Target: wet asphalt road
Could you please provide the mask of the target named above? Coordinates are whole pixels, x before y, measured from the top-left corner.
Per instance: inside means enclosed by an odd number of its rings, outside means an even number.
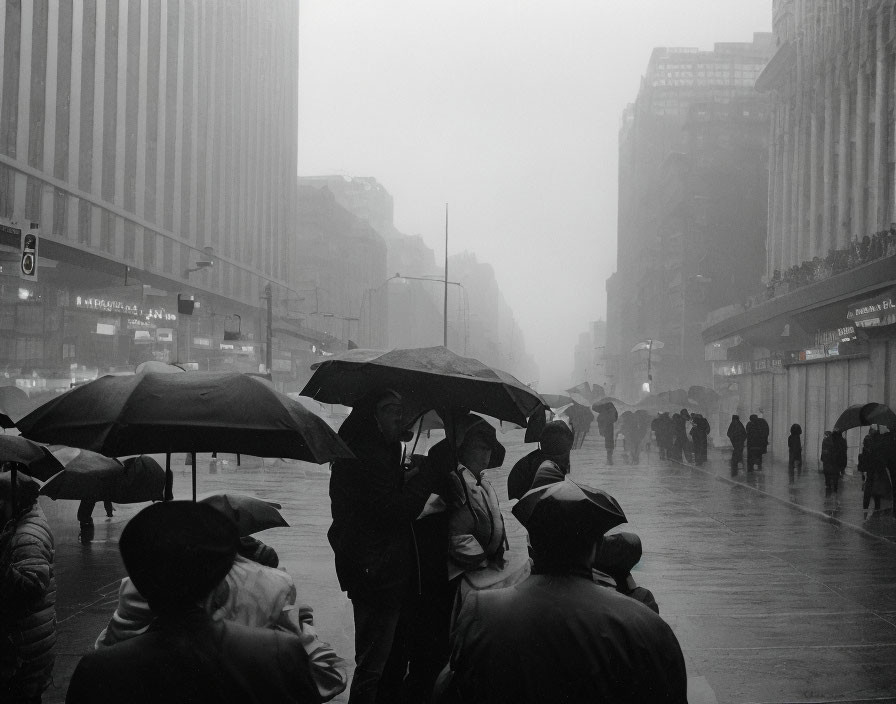
[[[846,476],[837,497],[824,497],[823,476],[808,470],[789,478],[785,466],[767,460],[763,472],[732,474],[719,453],[702,469],[660,462],[655,455],[642,454],[640,465],[627,466],[618,450],[615,466],[607,466],[601,440],[593,433],[573,456],[573,479],[608,490],[619,500],[631,522],[620,528],[640,534],[645,553],[634,574],[638,582],[654,591],[662,614],[676,632],[687,660],[690,704],[776,702],[896,702],[896,524],[890,511],[865,518],[862,510],[859,480]],[[351,604],[339,590],[325,533],[330,521],[326,466],[247,458],[238,470],[234,460],[211,475],[207,456],[199,456],[199,491],[236,490],[279,502],[291,527],[268,531],[257,536],[279,551],[282,566],[296,579],[300,598],[314,606],[318,631],[349,661],[353,655]],[[119,506],[113,519],[104,519],[101,503],[95,510],[96,535],[91,545],[80,545],[77,539],[76,502],[42,500],[57,539],[57,563],[59,635],[54,682],[43,701],[60,703],[77,660],[92,644],[114,608],[118,583],[124,572],[117,553],[117,538],[124,523],[140,506]],[[521,430],[498,435],[508,450],[504,468],[488,472],[504,507],[512,548],[524,549],[524,535],[506,500],[506,475],[514,462],[535,446],[523,445]],[[175,497],[189,497],[189,469],[175,465]]]

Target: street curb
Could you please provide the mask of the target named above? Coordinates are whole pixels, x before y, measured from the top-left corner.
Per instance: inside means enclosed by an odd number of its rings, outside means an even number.
[[[689,469],[698,471],[730,485],[748,489],[793,508],[826,521],[882,541],[896,548],[896,541],[873,533],[864,528],[829,515],[823,512],[796,503],[771,493],[731,479],[723,475],[676,460],[670,460],[674,463]]]

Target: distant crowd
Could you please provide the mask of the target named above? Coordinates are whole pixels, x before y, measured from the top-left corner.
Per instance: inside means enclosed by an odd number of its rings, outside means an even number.
[[[866,235],[860,241],[857,235],[847,247],[837,249],[831,248],[824,258],[817,256],[785,270],[783,274],[776,269],[766,288],[766,299],[771,299],[797,289],[842,273],[875,260],[896,255],[896,226],[891,226],[889,230],[879,231],[870,236]]]

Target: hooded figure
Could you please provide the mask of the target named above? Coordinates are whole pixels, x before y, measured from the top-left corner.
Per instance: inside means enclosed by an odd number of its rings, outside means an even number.
[[[54,572],[54,540],[45,516],[37,502],[40,486],[29,477],[18,474],[16,485],[16,506],[12,502],[11,472],[1,472],[0,477],[0,701],[9,702],[38,701],[50,682],[55,657],[53,651],[56,640],[56,582]]]
[[[746,429],[740,420],[738,415],[733,415],[727,431],[727,436],[732,445],[731,469],[736,471],[739,464],[743,462],[743,454],[744,446],[747,436]]]
[[[66,701],[71,703],[124,701],[142,703],[171,701],[262,702],[315,702],[320,700],[301,639],[295,635],[270,629],[251,628],[226,620],[214,620],[200,605],[231,569],[239,546],[236,524],[208,504],[185,501],[171,501],[150,505],[131,519],[122,532],[119,545],[122,560],[134,585],[146,599],[157,618],[146,633],[83,657],[71,678]]]
[[[687,701],[687,677],[681,648],[670,627],[652,610],[593,581],[591,569],[603,531],[591,530],[571,511],[567,520],[526,527],[539,555],[551,555],[550,563],[542,564],[536,559],[533,576],[509,588],[470,592],[463,601],[452,631],[450,663],[437,685],[434,701],[441,703],[515,702],[520,703],[606,701],[643,704]]]
[[[793,472],[798,466],[801,470],[802,464],[802,447],[801,438],[802,430],[800,424],[793,424],[790,429],[790,434],[788,437],[788,471]]]
[[[598,414],[597,420],[599,432],[604,439],[608,465],[613,465],[613,454],[615,446],[615,424],[618,419],[618,413],[612,405],[606,405],[601,408]]]
[[[508,475],[507,486],[509,499],[521,499],[524,494],[531,489],[537,471],[545,460],[550,460],[555,463],[565,476],[570,470],[570,452],[574,443],[574,434],[567,424],[559,419],[546,424],[540,436],[540,447],[532,451],[516,462]]]
[[[332,523],[327,535],[335,554],[336,571],[341,587],[352,601],[355,624],[356,667],[350,697],[353,701],[396,700],[406,671],[407,655],[393,650],[393,645],[403,649],[406,640],[394,634],[406,626],[399,622],[403,611],[407,618],[417,586],[419,559],[415,545],[414,524],[432,494],[439,492],[438,467],[429,462],[407,482],[402,464],[402,446],[399,439],[405,428],[402,397],[394,391],[384,390],[361,399],[341,426],[339,434],[355,455],[355,459],[339,459],[332,464],[330,487]]]
[[[694,450],[694,458],[696,466],[701,466],[707,461],[708,439],[710,428],[708,421],[700,414],[695,413],[691,415],[692,421],[692,426],[690,432]]]

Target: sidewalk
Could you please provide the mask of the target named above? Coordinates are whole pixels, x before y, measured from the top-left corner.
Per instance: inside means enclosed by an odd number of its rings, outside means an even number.
[[[688,465],[694,470],[713,475],[717,480],[746,487],[801,510],[846,527],[880,538],[896,542],[896,521],[891,500],[884,500],[880,511],[862,511],[862,475],[856,474],[841,477],[837,494],[826,496],[823,473],[813,469],[804,469],[789,475],[786,460],[776,460],[771,454],[764,455],[764,469],[748,472],[742,468],[733,474],[730,468],[730,450],[710,450],[708,463],[703,467]]]

